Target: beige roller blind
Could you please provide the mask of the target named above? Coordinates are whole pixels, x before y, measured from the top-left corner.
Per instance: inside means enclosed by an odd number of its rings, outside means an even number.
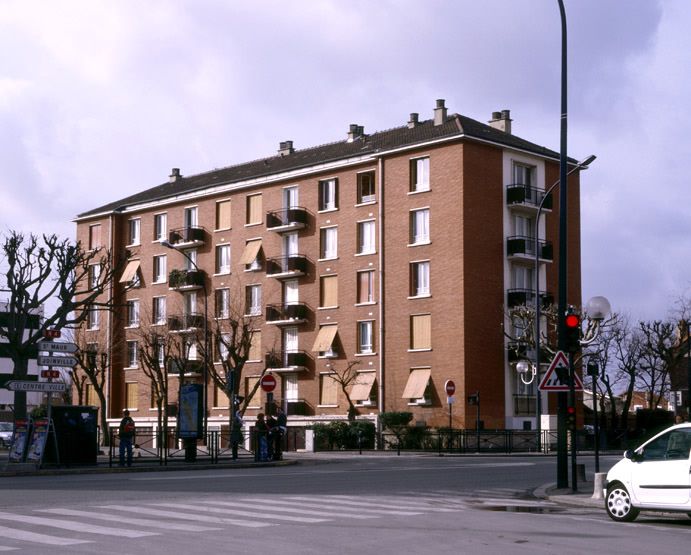
[[[121,283],[128,283],[132,281],[136,275],[140,265],[140,260],[133,260],[128,263],[119,281]]]
[[[101,247],[101,224],[96,224],[89,227],[89,249],[95,249]]]
[[[338,401],[338,384],[331,374],[321,374],[321,393],[320,404],[325,405],[337,405]]]
[[[245,395],[249,396],[255,386],[261,377],[258,376],[250,376],[246,378],[245,385],[246,383]],[[247,407],[256,407],[260,406],[261,400],[260,388],[257,388],[255,394],[249,399]]]
[[[405,388],[401,398],[414,399],[422,398],[423,396],[431,375],[431,368],[420,368],[418,369],[413,369],[410,374]]]
[[[251,343],[248,356],[249,356],[249,360],[260,360],[262,355],[261,354],[261,330],[256,330],[251,333]]]
[[[321,292],[320,307],[330,307],[338,305],[338,277],[334,275],[335,276],[323,276],[321,279]]]
[[[369,399],[371,394],[371,390],[376,378],[376,372],[362,372],[359,373],[350,393],[350,397],[352,401],[364,401]]]
[[[240,264],[244,265],[248,265],[253,263],[257,257],[262,245],[262,239],[257,239],[255,240],[251,240],[247,242],[244,250],[240,259]]]
[[[330,349],[337,332],[337,325],[327,325],[321,327],[319,331],[316,339],[312,348],[312,351],[317,352],[322,352],[327,351]]]
[[[216,229],[226,229],[231,227],[231,200],[224,200],[216,203]]]
[[[129,382],[125,384],[126,394],[126,408],[130,409],[134,409],[138,408],[138,399],[139,395],[138,388],[138,383],[134,382]]]
[[[411,316],[411,349],[431,349],[431,315],[427,314],[415,315]]]
[[[247,196],[247,224],[257,223],[261,223],[263,221],[262,214],[262,197],[259,193],[258,195]]]

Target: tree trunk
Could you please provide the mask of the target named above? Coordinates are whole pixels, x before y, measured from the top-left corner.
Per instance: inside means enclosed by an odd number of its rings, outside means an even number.
[[[106,401],[105,397],[101,388],[95,388],[99,398],[100,406],[100,424],[102,432],[101,434],[102,442],[103,446],[110,446],[110,438],[108,426],[107,422],[106,407]],[[80,402],[81,405],[81,399]]]
[[[20,418],[27,418],[27,405],[26,392],[22,391],[14,391],[14,415],[15,419]],[[14,369],[13,378],[20,380],[22,380],[26,378],[28,374],[28,358],[19,358],[14,361]]]

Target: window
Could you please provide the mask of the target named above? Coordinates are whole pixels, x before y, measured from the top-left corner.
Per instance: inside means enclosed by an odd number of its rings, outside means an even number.
[[[299,303],[299,279],[290,279],[288,280],[284,280],[282,286],[282,291],[283,303],[287,305],[295,304]]]
[[[261,284],[254,284],[246,286],[246,299],[245,314],[250,315],[257,316],[262,314]]]
[[[338,307],[338,276],[334,275],[320,277],[320,308],[334,307]]]
[[[359,372],[350,392],[350,400],[360,406],[368,406],[372,405],[377,391],[373,388],[376,378],[376,373],[373,371],[365,371],[363,372]]]
[[[129,219],[129,228],[128,245],[139,245],[141,240],[140,232],[141,228],[141,221],[139,218]]]
[[[429,160],[428,156],[423,158],[413,159],[410,163],[410,192],[416,192],[427,191],[430,189],[429,170]]]
[[[320,259],[332,259],[337,258],[337,237],[338,227],[329,227],[327,228],[321,228],[320,233]]]
[[[260,390],[257,386],[260,378],[259,376],[248,376],[245,380],[245,397],[249,397],[247,408],[259,408],[261,405],[261,399]]]
[[[263,220],[262,213],[262,197],[260,193],[255,195],[250,195],[246,197],[246,225],[260,224]]]
[[[284,256],[287,257],[298,255],[299,234],[296,232],[291,232],[283,234],[282,247]]]
[[[225,408],[229,407],[229,394],[227,393],[225,388],[215,385],[214,389],[213,400],[213,407],[220,408]]]
[[[426,367],[422,368],[415,368],[411,369],[408,380],[401,398],[407,399],[411,402],[419,404],[429,404],[431,401],[431,392],[429,387],[431,374],[431,368]]]
[[[368,270],[366,271],[361,271],[357,272],[357,303],[360,304],[371,303],[375,302],[374,287],[374,278],[375,274],[373,270]]]
[[[99,312],[98,308],[94,307],[89,308],[88,316],[87,321],[88,319],[88,329],[99,329]]]
[[[98,396],[97,395],[93,384],[86,384],[85,399],[85,404],[88,406],[99,406]]]
[[[223,200],[216,202],[215,230],[231,229],[231,200]]]
[[[229,274],[231,266],[231,251],[230,244],[224,244],[222,245],[217,245],[215,251],[216,249],[216,261],[215,274]]]
[[[689,457],[691,444],[691,430],[681,428],[670,431],[648,443],[641,452],[642,456],[642,461],[667,461],[682,460],[687,461]]]
[[[358,222],[357,226],[358,244],[358,254],[371,254],[376,252],[375,241],[375,222],[371,219],[370,221]]]
[[[410,297],[429,296],[430,294],[430,261],[419,261],[410,264]]]
[[[371,171],[372,172],[361,173],[357,175],[357,204],[375,202],[376,198],[375,193],[375,172]]]
[[[245,265],[245,269],[253,271],[261,269],[261,265],[262,261],[260,256],[262,244],[262,239],[253,239],[247,241],[239,263]]]
[[[126,408],[130,410],[137,410],[138,406],[139,395],[138,390],[138,382],[126,382],[125,385],[125,400]]]
[[[153,323],[159,325],[166,324],[166,297],[163,296],[159,297],[153,297],[152,307],[153,311]]]
[[[285,397],[286,402],[295,402],[299,400],[298,391],[298,379],[296,374],[285,374],[283,378]]]
[[[431,349],[431,314],[421,314],[419,315],[412,315],[410,318],[410,350],[427,350]]]
[[[154,214],[154,241],[163,241],[167,239],[166,235],[167,233],[167,216],[166,212],[161,214]]]
[[[535,286],[534,279],[534,268],[515,264],[511,266],[511,284],[512,288],[534,290]]]
[[[299,203],[298,190],[298,186],[291,186],[283,189],[283,207],[286,209],[297,208]]]
[[[165,283],[167,279],[167,255],[157,255],[153,257],[153,283]]]
[[[229,318],[229,312],[230,294],[229,289],[217,289],[215,292],[215,314],[216,318]]]
[[[97,342],[90,342],[86,344],[86,349],[85,353],[87,357],[86,361],[87,367],[93,369],[97,368],[97,360],[98,348],[99,346]]]
[[[334,210],[338,209],[338,180],[334,178],[326,180],[319,181],[319,211]]]
[[[217,337],[216,343],[215,356],[216,354],[215,362],[221,362],[227,360],[229,351],[228,346],[231,340],[230,334],[224,333]]]
[[[129,327],[135,327],[139,326],[140,306],[139,300],[127,300],[127,322]]]
[[[513,218],[514,226],[514,235],[519,236],[534,238],[535,237],[534,232],[534,219],[526,216],[515,214]],[[532,245],[530,245],[530,251],[533,251]]]
[[[334,378],[334,374],[320,374],[320,399],[319,404],[322,406],[337,406],[338,402],[338,390],[339,384]]]
[[[127,345],[127,368],[134,368],[138,366],[138,342],[135,340],[126,341]]]
[[[428,208],[410,211],[410,244],[424,244],[430,242],[430,235],[429,220],[430,212]]]
[[[373,321],[362,321],[358,323],[357,333],[358,341],[358,353],[363,354],[370,354],[374,352],[373,327]]]
[[[319,357],[329,357],[338,356],[334,345],[336,336],[338,329],[337,325],[330,324],[321,326],[312,348],[312,351],[317,352]]]
[[[89,249],[93,250],[101,247],[101,224],[95,224],[89,226]]]
[[[514,166],[514,184],[532,186],[535,184],[535,167],[516,163]]]
[[[196,206],[184,208],[183,215],[184,227],[187,229],[197,227],[198,223],[198,210]]]
[[[99,281],[101,273],[101,268],[100,264],[94,264],[89,266],[88,271],[89,289],[94,290],[99,287]]]
[[[128,262],[128,263],[120,278],[119,282],[124,284],[129,287],[139,287],[141,281],[139,276],[140,260],[132,260]]]
[[[250,347],[248,355],[248,361],[262,361],[261,338],[261,330],[255,330],[251,332],[251,340]]]

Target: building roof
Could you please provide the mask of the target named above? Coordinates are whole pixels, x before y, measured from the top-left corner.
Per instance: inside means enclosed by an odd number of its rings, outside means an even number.
[[[403,126],[362,136],[352,141],[345,140],[294,151],[286,155],[277,155],[186,177],[181,176],[172,182],[167,182],[77,215],[77,220],[101,214],[121,211],[139,204],[160,201],[180,195],[204,190],[211,187],[230,184],[292,171],[304,169],[317,165],[351,158],[378,154],[397,149],[421,145],[431,141],[458,138],[476,139],[534,153],[541,156],[558,159],[558,153],[459,114],[452,114],[440,125],[435,126],[432,119],[419,122],[414,127]]]

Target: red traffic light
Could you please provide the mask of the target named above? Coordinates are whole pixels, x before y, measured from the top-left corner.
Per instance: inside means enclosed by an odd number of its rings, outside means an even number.
[[[566,327],[571,329],[578,328],[580,325],[580,317],[576,314],[567,314],[564,322]]]
[[[571,415],[575,414],[575,407],[571,406],[568,406],[567,408],[567,412],[570,416]]]

